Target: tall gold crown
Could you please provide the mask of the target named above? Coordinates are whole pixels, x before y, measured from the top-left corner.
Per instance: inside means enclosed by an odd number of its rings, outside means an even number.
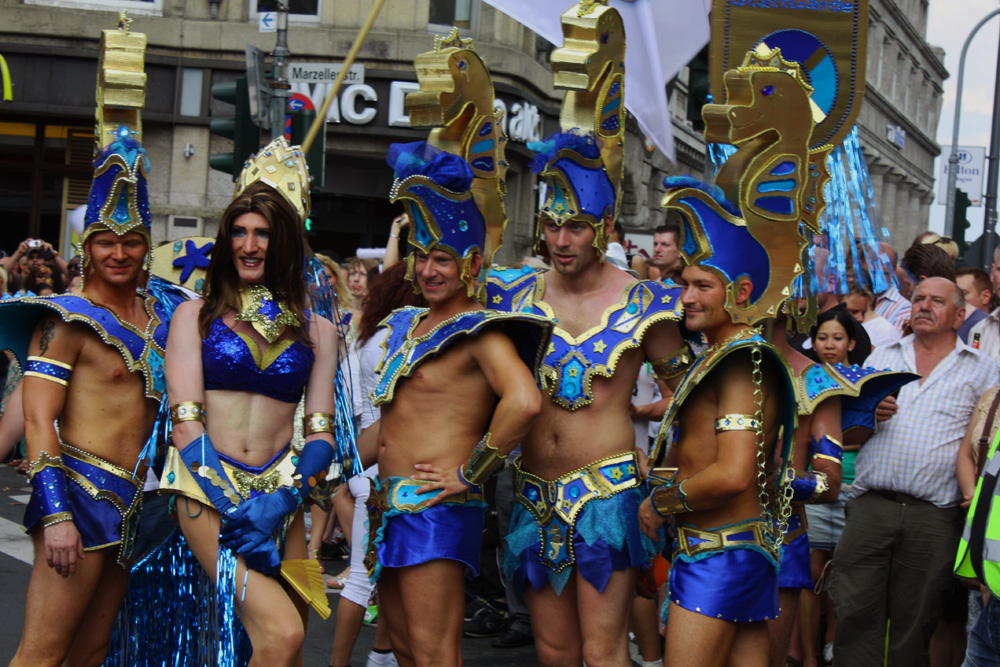
[[[279,137],[261,149],[247,161],[237,181],[234,196],[239,196],[250,184],[261,181],[278,191],[295,209],[303,224],[311,209],[308,166],[304,154],[299,146],[290,145],[284,137]]]

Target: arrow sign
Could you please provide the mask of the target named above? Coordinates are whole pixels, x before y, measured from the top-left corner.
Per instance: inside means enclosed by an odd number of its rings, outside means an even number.
[[[277,31],[277,12],[259,12],[259,33],[273,33]]]

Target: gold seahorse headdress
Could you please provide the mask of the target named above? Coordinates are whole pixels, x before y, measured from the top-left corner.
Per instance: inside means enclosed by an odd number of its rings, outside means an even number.
[[[625,110],[624,106],[625,60],[625,34],[622,20],[617,10],[607,6],[607,0],[590,0],[574,5],[561,15],[564,45],[552,53],[553,80],[555,88],[567,90],[560,113],[560,131],[542,141],[529,144],[529,148],[537,153],[530,167],[543,178],[547,187],[546,199],[540,212],[536,231],[535,253],[547,255],[542,233],[547,220],[561,226],[571,220],[588,222],[595,230],[594,246],[602,262],[613,225],[618,216],[623,191]]]
[[[811,88],[805,81],[799,65],[782,59],[780,50],[761,48],[746,55],[742,65],[726,74],[726,103],[705,105],[706,141],[736,145],[738,151],[722,166],[712,187],[684,177],[664,179],[667,190],[662,206],[680,211],[683,222],[681,252],[686,262],[715,273],[727,287],[727,309],[734,322],[751,324],[776,315],[781,304],[791,296],[792,283],[803,272],[803,254],[807,247],[809,232],[819,233],[818,219],[825,205],[823,187],[829,177],[824,164],[829,145],[810,149],[815,124]],[[753,285],[749,300],[741,307],[735,299],[741,277],[748,277]]]

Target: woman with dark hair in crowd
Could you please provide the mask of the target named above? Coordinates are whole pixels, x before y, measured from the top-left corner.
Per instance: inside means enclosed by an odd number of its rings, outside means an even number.
[[[178,495],[177,518],[194,556],[220,587],[234,581],[237,611],[253,647],[253,664],[300,665],[306,615],[306,604],[277,579],[281,559],[307,559],[302,506],[312,487],[324,476],[334,456],[333,436],[334,382],[337,365],[337,335],[331,322],[307,310],[307,288],[304,278],[301,218],[288,195],[262,182],[251,182],[225,210],[205,280],[206,298],[179,305],[171,323],[166,366],[174,445],[168,449],[161,490]],[[305,446],[295,457],[290,447],[295,409],[305,389]],[[228,549],[239,555],[234,568]]]
[[[844,510],[850,485],[854,478],[854,464],[859,446],[844,442],[840,492],[835,501],[827,504],[808,504],[805,508],[807,518],[810,553],[810,567],[813,581],[822,583],[824,571],[832,560],[833,552],[843,530],[845,522]],[[855,330],[851,315],[841,310],[828,310],[819,315],[810,335],[814,349],[822,362],[831,365],[841,364],[849,365],[848,356],[856,345]],[[800,604],[800,635],[804,653],[803,666],[817,665],[815,651],[820,625],[820,611],[822,603],[827,606],[827,627],[824,645],[824,658],[828,654],[832,655],[832,644],[835,627],[832,605],[826,592],[818,594],[812,589],[802,589]]]
[[[358,636],[373,588],[364,565],[363,539],[366,516],[365,506],[370,490],[369,480],[377,475],[375,440],[380,410],[371,403],[369,396],[377,382],[375,370],[382,356],[381,345],[387,334],[387,329],[380,329],[379,325],[393,310],[406,306],[427,307],[423,296],[414,292],[413,283],[405,278],[406,262],[399,262],[386,269],[370,286],[359,325],[356,347],[360,365],[359,382],[364,401],[360,424],[359,451],[366,466],[365,474],[347,481],[354,504],[352,527],[348,535],[351,551],[351,560],[348,577],[344,584],[337,610],[335,634],[330,664],[337,667],[350,664],[351,652]],[[389,639],[383,623],[379,623],[373,654],[369,658],[369,665],[389,665]],[[338,515],[344,524],[346,515],[338,507]]]

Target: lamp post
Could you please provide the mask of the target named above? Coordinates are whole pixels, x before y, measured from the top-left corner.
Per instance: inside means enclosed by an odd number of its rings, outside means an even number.
[[[958,149],[962,91],[963,87],[965,62],[968,50],[972,40],[982,26],[995,16],[1000,15],[1000,9],[992,11],[977,24],[969,34],[964,43],[961,53],[957,85],[955,109],[953,125],[953,136],[950,155],[948,160],[949,168],[945,220],[945,230],[947,236],[951,236],[953,232],[953,221],[957,183]],[[984,234],[987,232],[984,224]]]
[[[273,75],[271,84],[272,92],[271,127],[271,140],[276,139],[285,135],[286,117],[290,85],[285,77],[285,58],[291,55],[287,43],[287,32],[288,0],[277,0],[277,40],[274,52]]]

